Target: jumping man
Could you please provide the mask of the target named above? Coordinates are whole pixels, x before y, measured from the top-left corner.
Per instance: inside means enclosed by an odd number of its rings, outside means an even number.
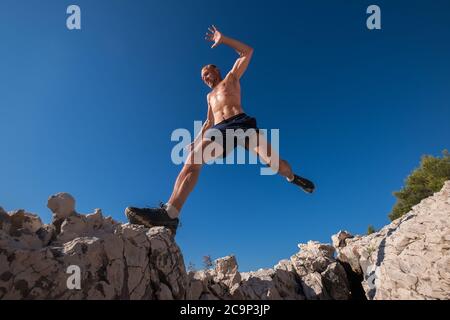
[[[308,193],[312,193],[315,187],[312,182],[293,173],[291,167],[287,161],[281,159],[262,134],[258,132],[256,119],[245,114],[241,105],[241,98],[240,79],[248,66],[253,54],[253,49],[247,45],[224,35],[214,26],[210,27],[205,39],[213,42],[212,49],[221,44],[225,44],[236,50],[239,56],[232,68],[226,76],[222,78],[220,71],[215,65],[210,64],[203,67],[201,71],[201,77],[205,84],[212,89],[207,96],[208,111],[206,120],[199,134],[189,147],[190,151],[186,162],[176,180],[172,194],[167,203],[162,205],[158,208],[140,208],[130,207],[126,208],[125,213],[131,223],[144,225],[148,227],[157,226],[167,226],[175,233],[179,223],[178,216],[188,196],[192,192],[197,181],[203,164],[220,156],[225,157],[231,150],[223,147],[221,153],[215,152],[209,160],[203,155],[203,150],[212,143],[219,143],[208,135],[208,129],[215,129],[220,131],[223,135],[221,146],[225,146],[227,129],[240,129],[244,131],[254,130],[253,140],[257,142],[249,145],[246,141],[244,146],[256,155],[273,170]],[[202,159],[199,163],[193,159]]]

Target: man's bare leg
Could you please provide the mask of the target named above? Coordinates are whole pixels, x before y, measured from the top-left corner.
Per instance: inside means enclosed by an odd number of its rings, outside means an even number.
[[[202,142],[196,146],[192,152],[188,155],[187,160],[176,180],[171,197],[168,202],[168,204],[174,206],[179,213],[188,197],[193,190],[198,180],[203,164],[212,160],[222,155],[222,152],[217,152],[212,155],[205,153],[204,155],[203,152],[207,146],[215,143],[209,140],[202,140]],[[214,150],[219,150],[222,148],[218,144]],[[203,163],[195,163],[195,160],[201,160]]]
[[[136,224],[141,224],[148,227],[155,226],[165,226],[171,228],[175,234],[179,222],[178,215],[187,198],[194,188],[198,180],[201,168],[203,164],[210,161],[223,154],[221,146],[214,142],[207,140],[202,140],[199,144],[195,146],[188,156],[186,162],[176,180],[172,195],[167,203],[160,208],[143,208],[129,207],[125,209],[125,213],[131,223]],[[207,151],[213,150],[216,152],[202,152],[211,144]]]
[[[291,181],[294,179],[294,174],[290,165],[286,160],[281,159],[279,155],[271,146],[271,145],[264,136],[260,133],[252,137],[252,139],[258,139],[257,141],[253,140],[250,144],[250,151],[254,153],[267,165],[275,172]]]
[[[284,177],[290,182],[296,185],[301,187],[305,192],[312,193],[315,188],[314,184],[310,181],[295,174],[294,173],[289,163],[285,160],[280,158],[279,154],[272,148],[270,144],[264,136],[260,133],[252,137],[252,139],[257,139],[257,141],[253,140],[247,147],[250,151],[254,153],[267,165],[275,172]]]
[[[177,178],[170,198],[168,203],[173,205],[178,211],[180,211],[190,193],[192,192],[198,180],[199,175],[201,170],[202,164],[195,164],[185,163]]]

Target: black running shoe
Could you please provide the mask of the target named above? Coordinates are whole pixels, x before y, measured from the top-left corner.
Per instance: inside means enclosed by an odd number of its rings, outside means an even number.
[[[309,193],[313,193],[315,189],[314,183],[309,180],[294,174],[294,180],[290,183],[292,183],[302,188],[305,192]]]
[[[149,228],[157,226],[164,226],[174,231],[177,229],[179,222],[178,218],[173,219],[169,217],[166,210],[162,204],[160,208],[141,208],[129,207],[125,209],[125,213],[130,223],[134,224],[143,225]]]

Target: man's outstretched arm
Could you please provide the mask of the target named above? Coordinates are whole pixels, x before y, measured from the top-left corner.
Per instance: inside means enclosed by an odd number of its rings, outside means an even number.
[[[212,49],[223,43],[231,47],[236,50],[239,56],[230,72],[235,75],[238,79],[241,78],[248,66],[253,54],[253,48],[239,41],[223,35],[214,25],[208,29],[211,32],[206,34],[206,39],[214,42]]]

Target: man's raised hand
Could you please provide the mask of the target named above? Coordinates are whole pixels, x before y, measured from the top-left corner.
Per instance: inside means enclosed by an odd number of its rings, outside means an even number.
[[[223,37],[222,33],[213,25],[212,26],[208,28],[209,32],[209,34],[207,31],[206,35],[205,40],[211,41],[215,43],[211,46],[211,48],[215,48],[216,47],[220,44],[222,43]]]

